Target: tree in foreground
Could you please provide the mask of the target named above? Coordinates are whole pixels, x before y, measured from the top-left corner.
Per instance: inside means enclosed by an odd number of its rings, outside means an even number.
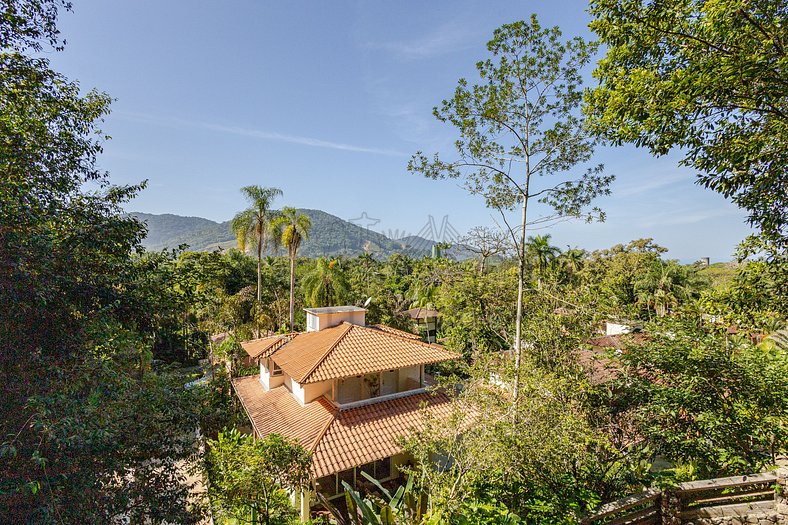
[[[502,212],[520,207],[520,226],[510,229],[517,252],[519,265],[517,308],[514,342],[515,358],[518,364],[521,358],[526,234],[526,227],[536,221],[528,219],[529,205],[535,200],[553,211],[537,220],[542,222],[564,218],[604,219],[604,214],[597,208],[583,212],[596,196],[608,194],[613,176],[604,176],[602,166],[591,167],[578,177],[558,178],[564,173],[589,160],[594,149],[594,139],[588,136],[577,113],[582,99],[582,68],[589,63],[594,47],[577,37],[563,43],[558,27],[543,29],[533,15],[529,22],[522,21],[505,25],[495,31],[494,36],[487,46],[493,57],[476,63],[481,82],[471,85],[464,78],[459,81],[453,96],[434,109],[434,114],[440,121],[450,123],[458,129],[460,137],[455,143],[458,154],[456,160],[443,160],[439,155],[429,158],[419,151],[408,163],[408,170],[433,178],[464,178],[467,190],[485,198],[487,206]],[[518,397],[520,373],[515,376],[515,401]]]
[[[698,182],[730,199],[749,214],[749,222],[760,230],[761,247],[766,245],[774,255],[788,248],[788,186],[784,178],[788,163],[788,13],[782,0],[710,2],[699,0],[592,0],[590,11],[595,18],[590,26],[608,50],[593,74],[601,84],[590,92],[588,111],[595,129],[616,144],[630,143],[647,148],[658,156],[677,149],[684,155],[682,164],[698,170]]]
[[[79,523],[146,522],[195,523],[200,517],[188,506],[189,488],[182,467],[196,451],[193,434],[197,423],[181,379],[149,370],[156,311],[147,300],[148,270],[135,261],[145,226],[122,211],[143,185],[115,187],[96,163],[106,136],[97,127],[109,110],[110,97],[102,92],[82,91],[78,84],[53,71],[47,58],[32,58],[24,53],[44,50],[42,42],[61,47],[55,20],[59,8],[69,8],[69,1],[23,0],[0,4],[0,249],[0,383],[4,386],[0,411],[0,523]]]
[[[231,228],[237,239],[239,250],[245,252],[249,242],[254,242],[257,259],[257,302],[261,303],[262,283],[262,275],[261,271],[262,253],[268,241],[268,234],[270,230],[271,214],[271,206],[275,198],[282,195],[282,191],[277,188],[265,188],[258,186],[246,186],[240,190],[249,203],[249,208],[236,214],[231,223]]]
[[[748,340],[735,344],[714,328],[698,328],[693,320],[668,319],[647,327],[651,337],[643,344],[630,346],[620,356],[625,374],[612,385],[619,393],[611,402],[612,411],[619,414],[632,414],[634,422],[629,438],[646,440],[652,453],[672,462],[672,475],[679,480],[708,478],[758,472],[765,466],[773,465],[776,457],[788,450],[788,352],[778,345],[766,344],[754,346]]]
[[[242,435],[235,428],[219,433],[217,440],[209,440],[206,460],[210,483],[209,496],[222,517],[231,518],[243,523],[273,525],[291,524],[297,513],[290,501],[289,492],[298,493],[308,485],[311,462],[310,454],[302,447],[275,433],[258,440],[249,435]]]
[[[275,241],[279,243],[287,249],[290,260],[290,293],[289,314],[290,330],[294,332],[295,310],[295,275],[297,254],[302,241],[307,239],[312,225],[310,218],[306,215],[291,207],[283,207],[279,215],[272,221],[272,228]]]

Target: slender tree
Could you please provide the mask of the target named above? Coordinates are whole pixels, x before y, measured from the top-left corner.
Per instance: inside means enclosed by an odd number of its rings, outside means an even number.
[[[261,263],[263,250],[268,240],[267,235],[271,218],[271,204],[276,197],[282,195],[282,191],[277,188],[266,188],[258,186],[246,186],[240,190],[249,203],[249,208],[236,214],[231,223],[231,229],[237,238],[239,250],[245,252],[250,241],[256,243],[257,266],[257,302],[261,302],[261,288],[262,282]]]
[[[533,199],[544,204],[553,211],[536,221],[576,217],[603,220],[604,214],[596,207],[587,214],[584,210],[596,196],[609,194],[609,185],[614,177],[604,175],[602,165],[590,168],[581,176],[547,183],[541,182],[542,177],[551,178],[589,160],[593,151],[594,141],[585,131],[577,111],[582,99],[581,69],[590,62],[594,47],[578,37],[562,43],[559,28],[543,29],[533,15],[530,22],[521,21],[498,28],[487,47],[493,56],[476,64],[481,82],[472,86],[464,78],[459,81],[453,96],[434,109],[435,118],[458,127],[460,138],[455,142],[459,158],[447,162],[436,154],[431,160],[420,151],[414,155],[407,166],[409,170],[435,179],[464,177],[469,192],[483,196],[488,207],[500,210],[505,221],[504,211],[520,208],[520,227],[509,228],[517,251],[519,264],[517,306],[514,347],[516,370],[513,395],[516,402],[519,390],[524,286],[525,245],[529,206]]]
[[[295,306],[294,302],[295,294],[295,270],[297,254],[302,241],[307,239],[312,225],[311,220],[308,216],[291,207],[283,207],[280,214],[272,222],[272,231],[275,242],[285,247],[288,251],[288,255],[290,259],[290,293],[289,312],[290,330],[294,331],[294,316]]]

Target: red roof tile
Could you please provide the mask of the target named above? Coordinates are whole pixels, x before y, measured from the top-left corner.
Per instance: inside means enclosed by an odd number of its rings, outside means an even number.
[[[378,401],[356,408],[340,411],[323,397],[302,407],[284,385],[265,392],[257,375],[234,379],[233,385],[258,435],[264,436],[274,432],[297,441],[313,453],[313,476],[319,477],[356,467],[400,453],[402,449],[397,443],[397,439],[423,427],[425,411],[436,418],[447,417],[452,411],[452,402],[445,394],[420,392],[384,401]]]
[[[379,329],[346,323],[315,332],[307,332],[281,346],[274,354],[274,361],[288,375],[299,383],[304,384],[377,372],[388,370],[457,359],[458,355],[438,345],[425,343],[415,339]]]
[[[284,344],[288,342],[298,335],[297,333],[284,335],[280,334],[242,342],[241,346],[251,358],[264,358],[268,357]]]
[[[334,406],[323,397],[302,407],[286,387],[282,386],[265,391],[259,379],[259,375],[252,375],[233,380],[233,386],[257,434],[261,437],[273,433],[278,433],[289,439],[295,440],[305,448],[311,450],[328,423],[333,420]]]
[[[422,408],[435,418],[447,417],[451,413],[452,407],[451,400],[444,394],[421,393],[376,403],[339,412],[329,426],[313,451],[313,464],[315,477],[320,477],[395,455],[402,452],[402,447],[398,445],[397,440],[415,430],[423,429],[424,415]]]

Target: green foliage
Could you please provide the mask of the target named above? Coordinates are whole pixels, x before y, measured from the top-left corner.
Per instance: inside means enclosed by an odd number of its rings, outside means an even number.
[[[251,436],[240,434],[236,429],[224,430],[216,440],[209,440],[206,462],[209,479],[209,496],[214,510],[221,519],[233,519],[244,523],[274,525],[291,523],[297,514],[289,500],[288,491],[298,492],[307,487],[311,457],[305,449],[275,433],[258,440]]]
[[[287,249],[290,260],[290,299],[289,304],[290,330],[294,332],[295,318],[295,289],[296,259],[301,242],[308,239],[310,230],[312,225],[310,218],[306,215],[299,213],[295,208],[289,207],[284,207],[276,218],[271,222],[271,229],[275,244],[280,244]]]
[[[47,59],[27,57],[20,52],[43,50],[43,42],[60,47],[55,17],[59,8],[69,9],[67,1],[5,1],[0,12],[0,145],[0,375],[4,396],[0,414],[0,521],[10,523],[108,523],[126,516],[132,521],[194,523],[200,516],[189,504],[185,470],[194,451],[196,422],[191,399],[178,376],[150,370],[159,312],[149,300],[150,267],[134,260],[145,229],[140,222],[124,214],[122,208],[143,186],[113,186],[96,163],[106,137],[97,126],[109,110],[109,96],[96,91],[82,91],[78,84],[51,70]]]
[[[440,521],[440,516],[429,516],[425,514],[426,500],[426,495],[414,488],[413,479],[409,478],[406,485],[399,487],[393,494],[367,473],[362,472],[363,476],[367,478],[376,488],[379,494],[363,496],[343,480],[346,499],[347,515],[341,513],[327,501],[323,502],[340,525],[438,525]]]
[[[517,515],[513,513],[504,505],[498,502],[494,502],[471,501],[461,508],[458,517],[451,522],[460,525],[515,525],[524,523]]]
[[[692,476],[699,478],[724,476],[744,472],[755,472],[774,461],[774,456],[788,447],[788,354],[782,349],[766,345],[757,347],[740,340],[736,345],[731,338],[713,330],[698,328],[683,320],[670,320],[648,327],[652,338],[643,345],[631,346],[620,357],[628,372],[617,384],[618,395],[613,402],[614,411],[632,413],[636,433],[647,439],[654,454],[661,455],[685,472],[689,466]]]
[[[697,0],[648,1],[634,0],[592,0],[590,11],[595,18],[590,25],[608,51],[593,73],[601,84],[588,94],[589,114],[596,130],[615,143],[629,142],[649,149],[653,154],[661,155],[677,148],[684,154],[682,164],[698,169],[698,182],[730,199],[749,213],[749,222],[756,226],[774,254],[782,253],[787,246],[788,198],[784,174],[788,159],[788,107],[786,103],[788,20],[784,4],[781,0],[708,2]]]
[[[348,285],[343,266],[338,259],[331,260],[320,258],[315,261],[313,269],[302,278],[302,287],[304,291],[305,303],[308,307],[320,307],[342,305],[349,293]]]

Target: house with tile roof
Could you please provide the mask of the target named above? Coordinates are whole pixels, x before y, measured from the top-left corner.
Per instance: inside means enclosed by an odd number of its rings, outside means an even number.
[[[307,309],[307,332],[266,337],[241,343],[249,356],[259,362],[260,374],[234,379],[233,386],[249,418],[254,434],[259,437],[277,433],[296,441],[312,453],[314,489],[330,500],[343,497],[342,480],[354,485],[363,481],[362,471],[381,481],[392,480],[398,476],[398,468],[408,461],[397,440],[423,425],[425,411],[436,417],[448,417],[452,405],[446,395],[426,390],[429,380],[425,373],[425,365],[457,359],[458,355],[438,345],[423,342],[417,335],[380,325],[366,325],[364,308],[345,306]],[[310,508],[317,503],[313,493],[293,497],[304,521],[309,518]]]

